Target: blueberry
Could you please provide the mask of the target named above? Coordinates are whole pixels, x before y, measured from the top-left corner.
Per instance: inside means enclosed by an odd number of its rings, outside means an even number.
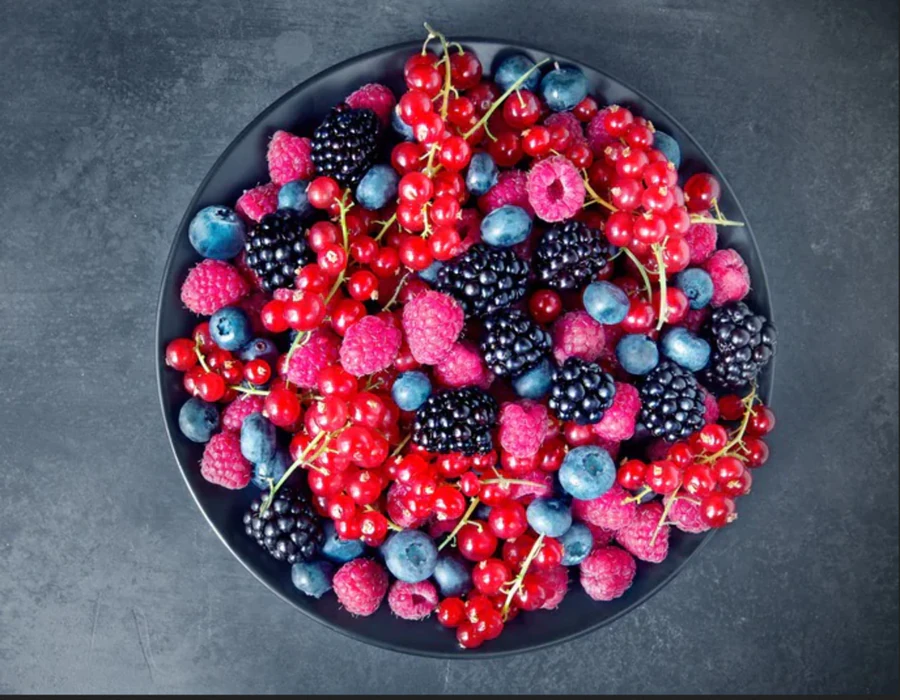
[[[278,195],[278,209],[290,209],[298,211],[303,217],[312,212],[313,208],[308,199],[307,192],[308,182],[301,180],[285,183],[279,190]]]
[[[661,346],[663,354],[673,361],[692,372],[697,372],[705,368],[709,362],[711,350],[709,343],[705,340],[698,337],[685,328],[681,327],[675,327],[668,331],[662,339]]]
[[[509,90],[518,79],[535,66],[535,62],[523,54],[516,54],[504,59],[497,68],[494,74],[494,81],[500,86],[503,91]],[[539,71],[533,71],[519,87],[534,92],[539,85],[540,77]]]
[[[321,548],[322,555],[329,560],[340,564],[348,562],[360,556],[364,550],[364,546],[361,540],[343,540],[339,538],[332,520],[328,519],[323,523],[324,541]]]
[[[397,172],[390,165],[374,165],[364,175],[357,186],[356,197],[359,204],[367,210],[378,210],[396,198],[399,179]]]
[[[553,111],[558,112],[571,110],[588,95],[588,84],[587,79],[581,69],[573,66],[560,66],[546,74],[540,82],[540,93],[549,108]]]
[[[242,455],[251,462],[256,463],[268,461],[274,454],[277,446],[276,439],[276,428],[267,418],[260,413],[253,413],[246,417],[242,423],[240,441]]]
[[[241,309],[237,307],[225,307],[215,312],[211,317],[209,323],[210,335],[212,339],[221,349],[231,351],[237,350],[249,342],[251,338],[251,325],[247,314]]]
[[[660,151],[666,156],[668,160],[672,162],[676,169],[680,167],[681,161],[681,152],[680,147],[676,140],[667,133],[657,130],[654,135],[654,148]]]
[[[621,338],[616,347],[616,356],[623,369],[633,375],[646,375],[659,364],[659,351],[655,342],[645,335],[631,334]]]
[[[332,581],[335,566],[328,561],[317,561],[307,562],[301,561],[293,565],[291,571],[291,577],[293,585],[304,594],[318,599],[332,588]]]
[[[425,269],[419,272],[418,274],[420,278],[428,282],[433,283],[437,280],[438,273],[444,265],[441,261],[435,261]]]
[[[469,193],[475,196],[480,196],[484,194],[489,190],[497,183],[499,171],[492,157],[486,152],[478,152],[472,155],[466,175],[465,182],[466,187]]]
[[[559,541],[563,548],[563,557],[561,561],[562,565],[567,566],[573,566],[581,563],[590,553],[593,547],[594,538],[589,528],[583,523],[577,522],[572,524],[568,531],[561,537]]]
[[[480,229],[484,242],[495,247],[510,247],[518,244],[526,240],[531,232],[532,224],[531,218],[523,208],[512,205],[505,205],[492,211],[482,220]]]
[[[189,225],[189,241],[199,254],[205,257],[220,260],[226,260],[234,257],[240,253],[244,246],[246,230],[243,222],[232,209],[224,206],[209,206],[197,213]]]
[[[443,555],[438,560],[433,575],[438,586],[442,597],[458,596],[463,595],[471,590],[472,586],[471,575],[468,566],[457,557],[452,555]]]
[[[616,476],[616,469],[614,461],[606,450],[594,445],[576,447],[569,451],[563,461],[558,473],[559,482],[566,493],[580,500],[589,500],[598,498],[604,494],[613,486]]]
[[[413,127],[409,125],[400,117],[399,105],[392,110],[391,119],[391,125],[394,131],[405,141],[413,141],[415,138]]]
[[[420,371],[409,371],[399,375],[394,382],[391,392],[393,400],[402,411],[416,411],[430,395],[432,390],[431,383],[427,375]]]
[[[540,364],[528,371],[512,380],[513,387],[517,395],[523,398],[535,400],[541,399],[549,392],[552,381],[552,368],[549,360],[544,359]]]
[[[199,443],[208,442],[211,437],[218,429],[220,425],[219,410],[215,404],[205,402],[197,398],[190,398],[182,406],[179,412],[178,422],[180,430],[189,440]]]
[[[712,299],[714,288],[712,278],[705,270],[698,268],[689,268],[677,274],[675,278],[675,285],[688,297],[690,308],[696,310],[706,307]]]
[[[569,505],[559,498],[537,498],[530,503],[526,511],[527,522],[537,533],[550,537],[562,537],[572,524],[572,517]]]
[[[620,323],[626,318],[630,305],[627,295],[621,288],[610,282],[602,281],[589,284],[583,292],[583,303],[588,314],[599,323],[606,325],[614,325]]]
[[[382,551],[387,568],[399,580],[410,583],[416,583],[427,579],[434,573],[437,561],[438,552],[433,540],[424,532],[417,530],[404,530],[391,536],[382,547]]]
[[[281,480],[291,463],[290,455],[283,448],[277,448],[272,457],[264,461],[254,464],[254,471],[253,482],[259,489],[268,489],[273,483],[276,484]]]
[[[491,507],[484,503],[479,503],[474,512],[473,513],[473,517],[478,520],[483,521],[487,521],[488,518],[492,509]]]
[[[255,338],[240,348],[238,355],[239,359],[245,363],[255,359],[261,359],[266,361],[274,368],[276,362],[279,355],[278,349],[272,341],[266,338]]]

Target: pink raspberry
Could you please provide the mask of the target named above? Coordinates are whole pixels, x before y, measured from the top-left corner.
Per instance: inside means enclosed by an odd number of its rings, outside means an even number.
[[[497,183],[486,193],[478,199],[478,207],[485,215],[504,205],[513,205],[521,207],[531,215],[534,215],[534,210],[529,200],[527,189],[528,176],[522,170],[505,170],[499,174]]]
[[[446,387],[457,388],[468,386],[476,386],[485,389],[493,382],[493,375],[486,367],[480,354],[469,342],[453,344],[445,358],[434,367],[434,375],[437,380]]]
[[[555,610],[561,603],[567,594],[569,581],[568,574],[568,569],[564,566],[556,566],[552,568],[544,570],[536,570],[531,574],[537,581],[545,593],[545,601],[540,609],[551,610]]]
[[[306,342],[295,350],[291,358],[287,371],[287,379],[301,388],[311,389],[316,387],[319,372],[326,367],[334,364],[338,361],[340,341],[334,333],[324,327],[312,331]]]
[[[638,507],[637,515],[633,521],[623,529],[617,531],[616,538],[620,545],[638,559],[653,563],[660,563],[666,558],[668,550],[670,525],[665,524],[656,531],[663,514],[663,505],[658,501],[652,501]]]
[[[704,421],[708,424],[717,422],[720,414],[717,401],[714,395],[709,391],[704,389],[704,402],[705,408]]]
[[[715,225],[703,223],[695,223],[690,226],[684,237],[689,246],[691,253],[690,264],[696,266],[706,262],[715,251],[717,243],[718,235]]]
[[[561,364],[567,359],[574,356],[592,363],[600,357],[605,345],[605,331],[604,326],[596,321],[585,311],[574,311],[563,315],[553,324],[551,331],[553,343],[553,353],[557,361]]]
[[[439,601],[438,593],[433,583],[427,580],[416,583],[409,583],[401,581],[397,581],[392,585],[388,594],[388,603],[392,612],[397,616],[406,620],[422,620],[428,617],[435,609]]]
[[[641,408],[641,402],[637,388],[630,384],[617,382],[612,406],[604,412],[602,419],[597,423],[593,425],[593,430],[601,439],[617,442],[629,439],[633,436],[636,428],[637,418]]]
[[[267,214],[274,212],[277,208],[278,192],[280,188],[278,184],[271,182],[245,191],[237,201],[235,211],[242,216],[257,223]]]
[[[536,469],[522,476],[517,476],[515,479],[530,482],[527,484],[512,484],[510,487],[510,498],[517,500],[528,496],[536,498],[549,497],[553,492],[553,475],[540,469]]]
[[[225,431],[212,436],[210,440],[205,447],[201,462],[201,475],[209,482],[232,490],[241,489],[247,486],[252,476],[252,465],[241,454],[239,433]]]
[[[609,134],[603,123],[604,115],[610,112],[614,108],[610,106],[599,111],[589,122],[586,130],[588,143],[596,157],[602,157],[604,153],[604,149],[611,144],[617,142],[617,139]]]
[[[403,329],[412,354],[419,363],[433,365],[437,364],[447,356],[462,331],[465,319],[463,310],[458,301],[449,295],[434,291],[428,291],[407,302],[403,309],[402,318]]]
[[[267,157],[270,177],[273,183],[280,185],[297,180],[308,180],[313,176],[315,169],[311,157],[311,142],[309,138],[296,136],[286,131],[280,130],[275,132],[268,146]]]
[[[527,185],[528,200],[538,218],[548,222],[558,222],[571,218],[581,211],[585,198],[586,192],[581,175],[573,163],[563,156],[552,156],[534,164],[528,174]]]
[[[249,285],[237,269],[226,262],[206,258],[190,270],[181,288],[181,301],[192,313],[209,316],[221,308],[238,303],[249,291]]]
[[[619,364],[615,351],[618,341],[626,334],[621,325],[607,325],[603,326],[605,340],[603,349],[600,355],[600,359],[604,361],[611,367],[618,368]]]
[[[406,508],[401,499],[413,488],[395,480],[391,485],[388,490],[386,501],[386,508],[388,516],[394,523],[404,528],[417,528],[424,524],[426,519],[422,518],[418,518],[414,515]]]
[[[393,324],[381,317],[369,315],[364,317],[352,325],[346,330],[340,349],[340,362],[344,369],[354,376],[359,377],[375,373],[389,367],[400,350],[402,334]]]
[[[499,437],[501,445],[507,452],[518,457],[530,457],[536,454],[543,443],[547,431],[548,415],[547,408],[542,404],[525,400],[517,402],[511,402],[503,404],[499,418]]]
[[[233,431],[238,431],[241,429],[244,419],[252,413],[262,413],[265,401],[264,397],[255,395],[241,394],[226,407],[222,415],[222,423],[225,429]]]
[[[683,497],[676,497],[675,501],[670,508],[667,518],[672,523],[681,531],[691,533],[700,533],[708,531],[710,528],[702,519],[699,503],[692,503],[691,500]]]
[[[384,85],[376,83],[369,83],[359,88],[348,96],[345,101],[348,106],[355,109],[369,109],[376,113],[383,126],[390,125],[392,111],[396,104],[396,99],[392,91]]]
[[[698,333],[708,320],[711,312],[708,306],[701,309],[689,309],[681,325],[694,333]]]
[[[715,252],[703,266],[712,278],[714,288],[711,303],[714,307],[720,307],[726,304],[743,299],[748,293],[750,289],[750,278],[748,269],[741,255],[733,249],[725,249]]]
[[[622,443],[620,442],[607,440],[597,437],[595,442],[592,443],[606,450],[614,461],[617,461]]]
[[[581,122],[570,112],[558,112],[550,115],[544,120],[544,124],[547,128],[560,127],[564,128],[569,135],[570,139],[569,147],[576,145],[587,144],[588,142],[585,136]]]
[[[593,536],[593,545],[592,552],[608,545],[613,541],[615,535],[615,531],[614,531],[586,522],[584,523],[591,532]]]
[[[579,564],[581,584],[587,594],[595,601],[611,601],[620,597],[631,587],[636,571],[636,563],[633,557],[626,551],[617,547],[612,546],[598,549]]]
[[[609,530],[618,531],[632,523],[636,517],[638,508],[635,502],[625,502],[629,495],[618,483],[614,483],[613,487],[603,495],[595,499],[587,500],[572,499],[572,514],[575,519]]]
[[[388,589],[388,576],[386,571],[377,563],[371,559],[359,558],[344,564],[334,575],[332,585],[339,602],[351,614],[361,616],[368,616],[374,613],[379,607]]]

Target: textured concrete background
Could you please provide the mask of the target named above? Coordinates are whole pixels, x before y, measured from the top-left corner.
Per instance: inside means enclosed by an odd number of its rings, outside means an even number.
[[[896,691],[898,682],[898,171],[897,2],[773,1],[448,2],[142,1],[4,0],[0,40],[0,692],[242,692],[635,692]],[[425,18],[446,32],[524,39],[608,70],[655,98],[693,132],[728,175],[755,227],[771,278],[781,334],[773,460],[761,473],[736,525],[717,538],[671,586],[627,618],[577,642],[506,660],[450,663],[402,656],[352,642],[303,618],[262,589],[219,543],[187,495],[165,438],[156,397],[152,335],[159,279],[174,230],[196,186],[225,146],[268,103],[309,75],[362,51],[419,36]]]

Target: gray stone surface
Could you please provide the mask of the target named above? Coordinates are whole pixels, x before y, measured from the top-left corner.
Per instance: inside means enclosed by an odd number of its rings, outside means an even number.
[[[0,513],[0,692],[359,692],[637,692],[896,691],[898,680],[898,243],[897,2],[574,1],[570,2],[299,2],[6,0],[0,33]],[[218,542],[187,495],[166,442],[156,398],[153,335],[157,289],[172,234],[197,184],[233,136],[268,103],[302,79],[356,53],[420,35],[425,18],[446,32],[524,39],[608,70],[658,100],[691,130],[727,173],[754,225],[769,270],[781,333],[773,460],[759,475],[738,523],[716,539],[672,585],[624,620],[573,643],[506,660],[450,663],[402,656],[352,642],[297,615],[258,585]]]

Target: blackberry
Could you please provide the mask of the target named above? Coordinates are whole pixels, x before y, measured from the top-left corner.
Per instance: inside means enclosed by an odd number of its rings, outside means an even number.
[[[548,405],[551,411],[562,421],[572,421],[580,425],[592,424],[600,421],[608,408],[612,405],[616,390],[614,379],[597,364],[588,362],[576,357],[569,357],[562,366],[553,371]]]
[[[310,560],[315,557],[324,541],[324,534],[320,518],[316,513],[308,497],[303,492],[294,492],[287,488],[282,488],[277,493],[270,505],[260,517],[259,511],[270,493],[265,491],[252,501],[249,510],[242,516],[246,534],[252,537],[276,560],[291,563]]]
[[[548,353],[551,347],[550,334],[532,321],[528,315],[518,310],[503,310],[489,315],[484,322],[485,333],[480,345],[486,365],[497,376],[516,377],[538,365]]]
[[[738,389],[752,382],[775,355],[777,343],[777,330],[763,315],[754,315],[744,302],[737,302],[714,310],[707,328],[707,333],[713,350],[708,368],[704,372],[703,377],[708,384],[726,390]]]
[[[704,392],[691,372],[670,361],[663,361],[647,375],[639,390],[642,404],[639,420],[652,436],[672,442],[685,438],[703,427],[705,410]]]
[[[413,426],[412,439],[414,443],[430,452],[439,454],[462,453],[468,456],[490,452],[493,448],[492,431],[497,421],[498,409],[496,401],[488,394],[474,387],[466,387],[461,389],[446,391],[431,395],[417,411]]]
[[[467,316],[482,316],[510,306],[525,295],[529,270],[528,263],[517,256],[510,248],[495,248],[483,243],[476,243],[462,254],[444,265],[437,273],[436,288],[455,297],[461,304]]]
[[[313,261],[315,257],[306,240],[306,231],[300,213],[291,209],[281,209],[264,216],[248,234],[245,245],[247,266],[257,275],[264,290],[270,292],[278,288],[292,287],[297,269]]]
[[[561,290],[579,289],[588,283],[607,266],[612,250],[598,231],[579,221],[570,221],[562,226],[549,229],[542,237],[534,253],[533,262],[537,278],[542,285]]]
[[[311,157],[318,175],[332,177],[343,186],[353,186],[359,181],[369,168],[375,164],[380,145],[379,141],[380,123],[375,112],[369,109],[351,109],[344,106],[335,108],[316,129],[311,140]]]

